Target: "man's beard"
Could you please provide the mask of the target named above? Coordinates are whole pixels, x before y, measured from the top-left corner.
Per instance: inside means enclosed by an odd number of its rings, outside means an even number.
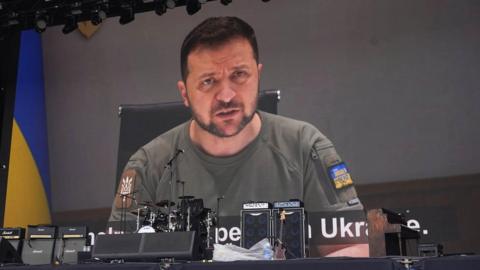
[[[245,114],[245,105],[234,101],[226,103],[224,102],[218,102],[210,111],[210,116],[212,120],[217,112],[221,110],[230,109],[237,109],[244,112],[244,114],[235,132],[231,134],[227,134],[222,130],[212,121],[208,124],[202,121],[196,112],[194,107],[190,105],[192,116],[196,123],[203,129],[213,135],[219,137],[223,138],[232,137],[236,135],[242,131],[252,120],[255,114],[257,108],[258,100],[258,96],[257,96],[252,107],[253,109],[250,114]]]

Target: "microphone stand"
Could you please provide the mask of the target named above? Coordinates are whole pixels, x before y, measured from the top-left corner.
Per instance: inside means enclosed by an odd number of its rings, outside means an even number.
[[[135,200],[134,194],[138,191],[134,191],[130,193],[119,193],[120,196],[122,200],[122,208],[120,221],[121,225],[121,229],[122,233],[125,233],[126,231],[126,199],[129,198],[133,200]]]
[[[217,223],[216,221],[217,225],[217,228],[220,228],[220,201],[226,197],[222,196],[224,195],[217,197]]]
[[[168,204],[168,227],[170,231],[172,227],[172,221],[170,216],[171,212],[171,204],[174,200],[174,183],[175,169],[174,165],[176,165],[174,161],[176,160],[180,153],[184,153],[184,150],[180,149],[177,149],[173,157],[169,160],[165,166],[165,169],[169,169],[170,171],[170,183],[169,181],[170,187],[170,201]]]
[[[182,197],[186,196],[185,195],[184,190],[185,185],[185,181],[177,180],[176,182],[182,185]]]

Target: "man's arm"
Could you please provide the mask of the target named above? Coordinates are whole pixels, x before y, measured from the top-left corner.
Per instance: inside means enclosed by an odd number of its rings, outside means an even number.
[[[109,220],[110,225],[115,229],[120,226],[114,225],[121,221],[122,215],[124,215],[126,221],[133,224],[137,217],[133,214],[131,212],[141,207],[137,203],[147,201],[152,202],[153,199],[151,190],[145,186],[147,177],[148,163],[147,155],[143,149],[139,149],[135,154],[131,156],[122,173],[115,195]]]
[[[332,143],[319,132],[313,136],[314,141],[311,145],[305,173],[305,205],[308,211],[317,212],[363,211],[363,206],[357,195],[350,173],[345,164],[336,151]],[[363,257],[368,257],[369,253],[368,243],[356,243],[336,244],[332,243],[311,247],[311,254],[317,256],[340,256]]]

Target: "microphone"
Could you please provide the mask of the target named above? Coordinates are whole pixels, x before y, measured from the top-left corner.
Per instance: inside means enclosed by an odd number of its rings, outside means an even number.
[[[176,149],[174,156],[169,160],[165,166],[165,168],[170,167],[171,167],[172,164],[179,155],[180,153],[184,153],[185,151],[182,149],[178,149],[180,148]]]
[[[170,183],[169,181],[170,187],[170,202],[174,202],[174,183],[175,169],[173,168],[173,164],[176,159],[179,155],[180,153],[184,153],[184,150],[182,149],[177,148],[174,155],[167,163],[164,168],[170,170]],[[172,229],[172,220],[169,216],[168,221],[168,225],[169,231],[171,227]],[[172,214],[171,213],[171,203],[168,203],[168,215]],[[182,186],[184,186],[184,183],[182,183]]]

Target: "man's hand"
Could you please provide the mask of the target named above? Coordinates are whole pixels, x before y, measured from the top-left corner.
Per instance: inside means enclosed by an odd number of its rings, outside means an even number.
[[[311,254],[314,255],[328,257],[345,257],[343,256],[352,257],[369,257],[369,248],[368,244],[347,244],[343,245],[329,245],[317,246],[315,252],[317,254]]]

